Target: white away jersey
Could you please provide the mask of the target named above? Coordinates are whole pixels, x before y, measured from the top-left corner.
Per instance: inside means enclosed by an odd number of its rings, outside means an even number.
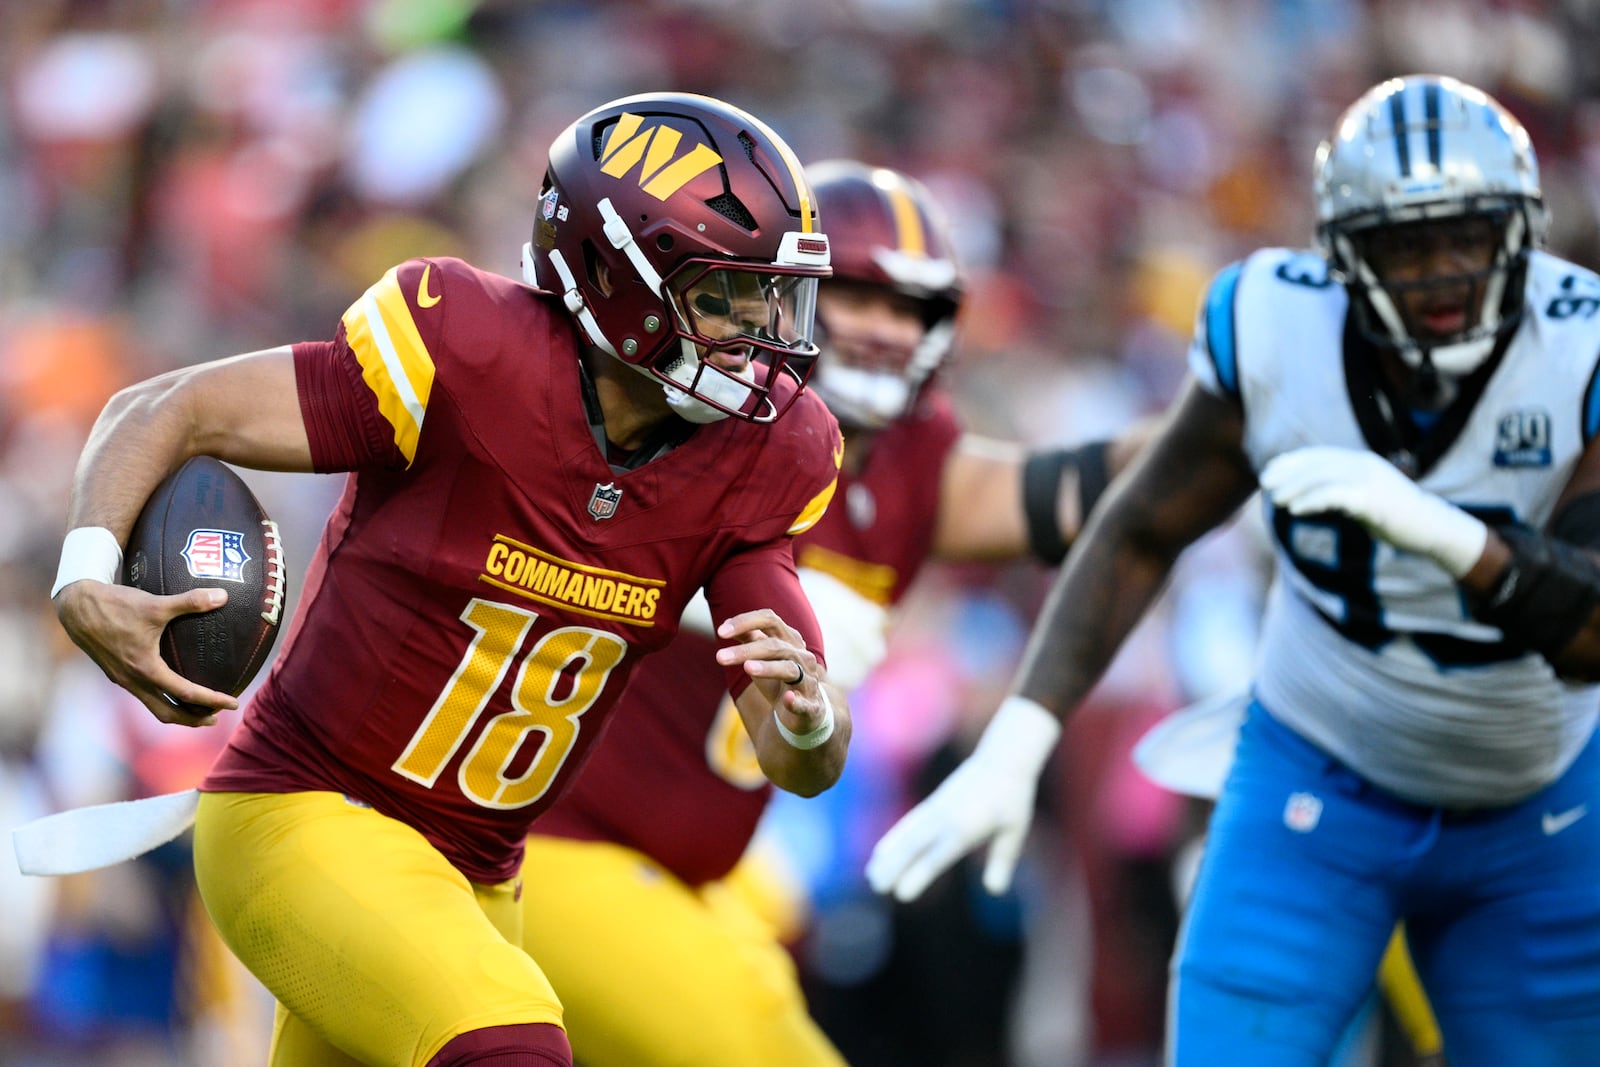
[[[1535,791],[1564,772],[1595,726],[1600,689],[1565,685],[1542,657],[1505,645],[1500,631],[1470,619],[1454,580],[1431,560],[1399,551],[1342,515],[1291,516],[1264,503],[1275,541],[1277,573],[1263,631],[1256,695],[1277,717],[1381,787],[1422,804],[1458,807],[1506,804]],[[1385,436],[1372,357],[1344,350],[1347,294],[1315,252],[1269,249],[1222,270],[1208,291],[1190,353],[1190,367],[1206,389],[1242,403],[1246,453],[1257,472],[1276,455],[1310,444],[1373,450],[1416,469],[1419,485],[1490,522],[1514,518],[1541,529],[1587,444],[1599,430],[1600,277],[1544,253],[1531,257],[1523,323],[1475,404],[1448,409],[1417,452],[1405,452]]]

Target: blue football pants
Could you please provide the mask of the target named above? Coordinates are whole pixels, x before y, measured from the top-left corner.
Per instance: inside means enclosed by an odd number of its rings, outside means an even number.
[[[1568,1067],[1600,1064],[1600,752],[1593,738],[1563,778],[1514,806],[1463,813],[1410,805],[1372,786],[1252,703],[1241,733],[1236,760],[1212,817],[1206,850],[1175,955],[1169,1008],[1168,1063],[1180,1067],[1322,1067],[1366,997],[1394,924],[1403,918],[1416,966],[1439,1021],[1451,1067]]]

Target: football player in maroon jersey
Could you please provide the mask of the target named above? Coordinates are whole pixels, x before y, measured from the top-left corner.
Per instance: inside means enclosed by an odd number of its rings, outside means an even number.
[[[710,618],[682,630],[667,651],[642,663],[617,709],[620,724],[601,745],[582,781],[536,823],[528,849],[524,943],[561,992],[576,1053],[588,1067],[711,1067],[781,1063],[788,1067],[839,1067],[844,1060],[811,1019],[785,948],[726,881],[749,843],[771,793],[717,671],[709,668]],[[845,452],[837,505],[794,542],[801,576],[826,636],[833,679],[846,687],[860,680],[883,653],[886,618],[927,559],[1003,560],[1034,554],[1055,564],[1113,471],[1132,457],[1137,440],[1039,452],[966,433],[936,375],[950,348],[963,285],[946,224],[923,185],[895,171],[837,160],[807,167],[832,239],[834,274],[819,287],[818,321],[825,351],[812,385],[845,427]]]
[[[173,372],[118,393],[100,417],[78,466],[55,604],[65,630],[105,671],[165,722],[200,725],[168,698],[223,712],[237,702],[179,677],[159,659],[156,640],[169,618],[220,604],[220,590],[161,598],[115,584],[121,545],[151,488],[189,456],[204,453],[252,468],[351,473],[306,577],[302,601],[274,666],[201,788],[195,838],[197,884],[223,939],[278,999],[273,1066],[570,1064],[558,995],[521,946],[520,867],[527,828],[581,768],[638,658],[670,642],[689,597],[703,588],[719,627],[705,662],[732,694],[767,778],[806,796],[827,788],[840,775],[851,729],[843,694],[827,678],[818,626],[796,575],[790,540],[818,521],[833,493],[843,448],[835,418],[804,387],[818,352],[811,336],[817,281],[829,273],[829,254],[808,181],[790,149],[758,119],[715,99],[650,93],[610,103],[582,117],[554,141],[522,285],[451,259],[410,260],[391,270],[347,311],[332,340],[296,344]]]

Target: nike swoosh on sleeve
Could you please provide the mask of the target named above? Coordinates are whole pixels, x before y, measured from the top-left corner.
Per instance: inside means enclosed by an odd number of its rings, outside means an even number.
[[[416,297],[419,308],[424,309],[430,308],[437,304],[442,298],[442,294],[438,296],[429,296],[428,285],[431,269],[431,263],[424,265],[424,270],[419,281]]]

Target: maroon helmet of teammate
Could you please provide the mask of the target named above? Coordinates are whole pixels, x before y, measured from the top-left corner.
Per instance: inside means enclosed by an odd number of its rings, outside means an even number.
[[[851,336],[821,314],[819,336],[827,350],[812,386],[843,424],[869,428],[880,427],[912,408],[920,391],[946,358],[953,341],[955,320],[963,293],[963,277],[956,261],[947,224],[928,190],[919,181],[895,171],[850,161],[827,161],[811,164],[806,171],[832,232],[832,279],[826,284],[832,293],[887,291],[915,307],[926,329],[919,343],[902,347],[885,345],[881,340]]]
[[[709,422],[731,415],[757,422],[775,421],[799,393],[773,394],[782,376],[803,387],[819,354],[812,338],[817,280],[829,274],[829,239],[820,232],[811,186],[791,149],[763,123],[730,104],[693,94],[651,93],[616,100],[583,116],[559,135],[552,146],[532,242],[524,251],[524,277],[561,295],[591,344],[662,382],[673,409],[693,422]],[[715,349],[733,357],[712,361],[704,357]]]

